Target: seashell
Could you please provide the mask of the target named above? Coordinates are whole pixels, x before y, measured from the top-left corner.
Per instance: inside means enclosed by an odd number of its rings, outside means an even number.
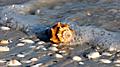
[[[48,49],[44,47],[41,49],[45,51]]]
[[[31,60],[22,60],[24,61],[20,61],[23,63],[31,63]]]
[[[30,59],[32,62],[37,61],[39,60],[36,58],[32,58]]]
[[[22,65],[18,60],[12,59],[14,60],[10,60],[7,64],[9,66],[18,66]]]
[[[22,39],[21,42],[33,44],[35,42],[33,40],[27,39]]]
[[[50,47],[49,49],[53,51],[57,51],[59,50],[55,47]]]
[[[20,46],[18,47],[23,46],[26,44],[22,43],[18,43],[17,46]]]
[[[38,41],[40,42],[36,43],[40,45],[46,43],[43,41]]]
[[[52,41],[54,43],[66,43],[71,41],[74,37],[74,31],[71,29],[70,28],[68,24],[62,24],[59,22],[51,28],[51,36],[50,41]]]
[[[84,65],[84,62],[79,62],[80,65]]]
[[[38,63],[38,64],[31,66],[34,67],[39,67],[44,64],[42,63]]]
[[[99,52],[93,52],[89,54],[86,56],[90,59],[95,59],[101,56]]]
[[[87,15],[90,16],[92,14],[89,12],[87,12]]]
[[[40,10],[39,8],[38,10],[36,10],[35,14],[38,15],[39,15],[41,11]]]
[[[36,49],[44,48],[44,46],[42,45],[38,46],[37,45]]]
[[[103,52],[105,53],[102,53],[102,55],[107,56],[111,56],[113,55],[107,52]]]
[[[33,49],[37,47],[35,46],[29,46],[29,48]]]
[[[5,46],[0,46],[0,52],[10,51],[9,47]]]
[[[82,58],[78,56],[74,56],[72,59],[75,61],[81,61],[82,59]]]
[[[118,59],[113,62],[114,63],[120,63],[120,59]]]
[[[22,54],[18,54],[17,57],[18,57],[22,58],[26,56]]]
[[[0,63],[5,63],[6,61],[2,59],[1,58]]]
[[[116,51],[116,48],[112,47],[111,47],[107,50],[112,51]]]
[[[115,64],[116,67],[120,67],[120,64]]]
[[[58,47],[58,45],[56,44],[52,44],[53,47]]]
[[[103,63],[110,63],[113,62],[107,59],[101,59],[99,60]]]
[[[3,26],[1,27],[0,28],[2,30],[6,30],[6,31],[11,29],[8,27]]]
[[[9,40],[0,40],[0,45],[5,45],[9,44]]]
[[[60,50],[59,53],[66,53],[66,51],[64,50]]]
[[[58,58],[62,58],[64,57],[60,54],[55,54],[55,57]]]

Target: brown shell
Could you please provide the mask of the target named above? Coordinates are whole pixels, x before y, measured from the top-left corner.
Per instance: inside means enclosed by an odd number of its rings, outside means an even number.
[[[62,24],[59,22],[51,28],[51,34],[52,32],[50,40],[51,41],[54,43],[65,43],[69,42],[73,39],[74,33],[74,32],[71,28],[70,30],[70,26],[67,24]]]
[[[10,43],[9,42],[8,40],[0,40],[0,46],[6,45]]]

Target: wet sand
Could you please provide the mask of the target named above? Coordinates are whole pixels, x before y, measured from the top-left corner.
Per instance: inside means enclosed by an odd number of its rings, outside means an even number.
[[[50,42],[45,42],[36,37],[36,35],[32,34],[28,35],[27,33],[22,30],[10,27],[10,29],[11,30],[5,30],[1,29],[0,32],[0,40],[9,40],[9,44],[1,46],[1,47],[8,46],[9,50],[9,51],[0,52],[0,67],[6,67],[9,65],[8,62],[13,59],[14,59],[18,60],[21,64],[20,67],[64,67],[118,67],[120,66],[120,62],[115,63],[115,61],[120,59],[120,57],[119,50],[105,49],[98,46],[91,46],[88,44],[87,43],[82,45],[68,46],[52,46],[54,45]],[[22,15],[22,17],[27,18],[29,18],[27,22],[27,20],[22,18],[22,21],[21,19],[13,18],[18,22],[23,22],[23,24],[30,22],[31,20],[36,22],[37,23],[47,24],[52,26],[55,22],[59,21],[68,22],[77,22],[77,25],[80,26],[94,26],[101,27],[108,31],[115,32],[119,33],[120,18],[119,14],[120,10],[119,6],[119,0],[113,1],[115,0],[107,1],[102,0],[96,1],[97,0],[88,1],[90,0],[84,1],[80,0],[82,1],[71,3],[63,3],[63,5],[47,6],[48,7],[39,8],[27,13],[27,15]],[[92,56],[93,57],[95,56],[90,54],[95,52],[98,52],[99,54],[97,58],[94,59],[90,57]],[[73,58],[74,56],[78,56],[83,59],[79,61],[74,60]],[[5,24],[1,24],[0,27],[5,26],[5,27],[9,27]],[[25,39],[27,39],[30,41],[24,42],[20,41]],[[101,61],[101,59],[107,59],[107,61],[103,60],[106,62]],[[19,46],[18,44],[20,43],[25,44],[20,46]],[[57,49],[50,49],[51,47],[55,47]],[[18,14],[14,16],[17,17],[19,18]],[[5,3],[4,5],[9,2],[2,2]],[[2,22],[4,17],[0,17],[3,19],[1,20]],[[12,0],[10,4],[14,3],[12,2]],[[104,54],[104,53],[108,53],[109,54]],[[36,17],[37,15],[37,19],[36,21]],[[40,18],[39,20],[38,22],[38,18]],[[32,21],[30,24],[32,25]],[[37,60],[35,60],[36,57]],[[21,1],[23,0],[19,0]],[[39,11],[40,9],[40,13]],[[56,55],[57,53],[57,57]],[[34,57],[34,61],[33,60]]]
[[[19,4],[24,3],[29,1],[31,0],[18,0],[20,1],[14,0],[0,0],[0,4],[1,6],[14,4]]]

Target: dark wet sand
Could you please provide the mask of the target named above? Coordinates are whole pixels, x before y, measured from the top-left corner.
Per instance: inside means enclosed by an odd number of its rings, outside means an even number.
[[[18,4],[24,3],[29,1],[31,0],[0,0],[0,4],[1,6],[5,5]]]

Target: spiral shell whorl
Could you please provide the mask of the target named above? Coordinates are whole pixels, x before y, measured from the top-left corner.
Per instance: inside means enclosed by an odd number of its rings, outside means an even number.
[[[50,40],[51,41],[54,43],[66,43],[71,41],[74,37],[74,31],[71,29],[70,28],[68,24],[62,24],[59,22],[51,28],[51,34],[52,32]]]

